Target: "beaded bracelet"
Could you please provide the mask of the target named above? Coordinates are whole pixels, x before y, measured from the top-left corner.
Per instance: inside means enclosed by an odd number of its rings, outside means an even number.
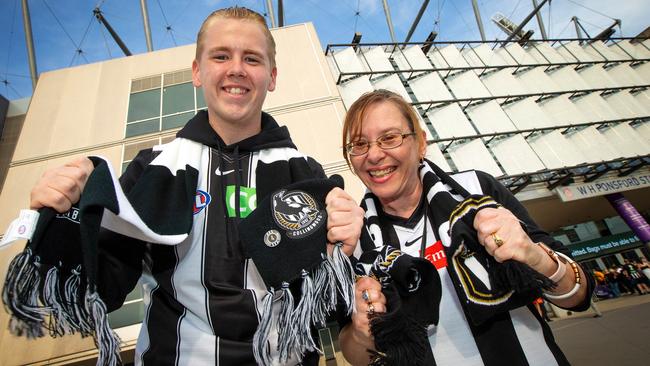
[[[566,263],[569,263],[574,273],[575,279],[575,284],[573,288],[568,292],[564,294],[556,295],[551,295],[547,293],[543,293],[544,297],[550,300],[561,300],[566,299],[571,297],[577,293],[581,286],[581,279],[579,270],[578,265],[574,260],[564,254],[559,252],[554,253],[560,258],[566,260]]]
[[[556,252],[551,249],[544,244],[540,242],[536,244],[538,244],[547,254],[557,265],[557,269],[552,275],[548,277],[551,281],[557,284],[564,276],[566,272],[566,267],[565,263],[560,260]]]

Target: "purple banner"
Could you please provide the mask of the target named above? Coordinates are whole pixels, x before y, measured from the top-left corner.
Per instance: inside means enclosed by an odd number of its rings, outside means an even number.
[[[650,226],[644,218],[628,200],[620,193],[613,193],[613,194],[604,195],[610,203],[630,228],[642,242],[646,243],[650,242]]]

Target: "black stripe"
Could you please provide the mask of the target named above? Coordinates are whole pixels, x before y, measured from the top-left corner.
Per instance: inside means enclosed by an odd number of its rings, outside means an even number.
[[[142,355],[143,365],[169,365],[174,363],[179,336],[177,332],[177,325],[184,313],[185,309],[176,299],[175,291],[173,287],[172,278],[178,262],[175,247],[160,245],[151,245],[152,274],[158,284],[158,288],[152,294],[149,312],[149,319],[159,320],[154,322],[147,322],[150,348]]]
[[[494,316],[479,326],[474,326],[470,321],[468,323],[473,334],[480,354],[483,360],[485,366],[495,366],[510,365],[508,366],[528,365],[527,359],[518,339],[509,313],[502,313]]]

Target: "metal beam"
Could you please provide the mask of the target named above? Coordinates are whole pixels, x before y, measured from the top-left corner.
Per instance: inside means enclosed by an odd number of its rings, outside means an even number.
[[[543,40],[547,40],[547,36],[545,28],[542,17],[540,13],[541,12],[536,12],[536,17],[540,31]],[[532,0],[533,5],[536,9],[537,5],[538,7],[537,0]]]
[[[475,16],[479,30],[481,38],[482,41],[486,41],[486,39],[482,21],[479,8],[476,0],[472,0],[472,4]]]
[[[271,27],[269,28],[276,28],[276,23],[273,9],[272,0],[266,0],[269,17],[271,22]]]
[[[387,24],[389,29],[390,35],[392,42],[396,43],[397,42],[394,34],[393,26],[391,18],[390,11],[387,1],[388,0],[383,0],[383,6],[386,18]]]
[[[152,40],[150,26],[149,22],[147,5],[146,0],[140,0],[141,9],[143,21],[143,25],[144,29],[147,48],[148,52],[152,52],[153,50]]]
[[[284,13],[283,0],[278,0],[278,25],[279,27],[283,27],[284,25]]]
[[[424,0],[414,21],[410,29],[404,42],[404,43],[408,43],[418,24],[429,2],[429,0]]]
[[[24,29],[27,49],[29,65],[30,72],[32,84],[32,90],[35,89],[38,78],[37,68],[35,56],[35,52],[33,42],[32,34],[31,23],[28,5],[28,0],[22,0],[22,8]]]
[[[511,40],[515,35],[519,33],[538,11],[545,5],[548,0],[543,0],[541,4],[536,7],[535,8],[522,22],[507,38],[504,42],[504,45]]]
[[[126,56],[131,56],[132,54],[125,44],[123,42],[119,36],[110,25],[107,20],[103,16],[101,11],[99,8],[95,8],[93,11],[94,16],[97,18],[100,23],[104,25],[110,34]]]

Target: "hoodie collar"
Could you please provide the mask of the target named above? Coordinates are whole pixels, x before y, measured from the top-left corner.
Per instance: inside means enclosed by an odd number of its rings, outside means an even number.
[[[197,113],[175,136],[189,139],[220,150],[229,152],[238,147],[240,152],[251,151],[257,151],[269,148],[285,147],[296,148],[292,141],[288,130],[286,126],[279,126],[273,117],[266,113],[262,112],[260,133],[230,145],[226,145],[221,137],[212,128],[208,120],[208,114],[206,110],[202,110]]]

